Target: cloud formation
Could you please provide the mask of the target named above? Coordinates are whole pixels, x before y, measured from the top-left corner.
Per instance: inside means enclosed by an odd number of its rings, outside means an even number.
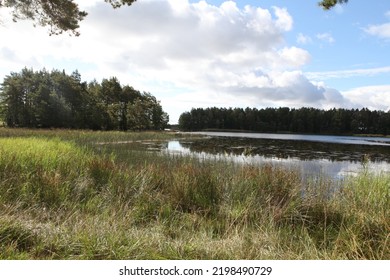
[[[332,35],[331,33],[327,32],[323,33],[320,33],[315,36],[320,40],[331,44],[335,42],[335,40]]]
[[[85,79],[90,79],[117,76],[122,83],[130,84],[139,89],[149,91],[160,99],[164,108],[171,116],[172,122],[176,122],[179,114],[194,107],[222,106],[227,107],[267,107],[288,106],[295,107],[310,106],[322,108],[347,106],[351,104],[336,90],[327,88],[324,84],[311,81],[315,75],[309,78],[300,69],[311,60],[310,52],[296,46],[288,45],[285,41],[285,35],[293,29],[294,21],[286,8],[274,7],[267,9],[248,5],[240,9],[234,1],[227,1],[218,6],[203,1],[191,3],[187,0],[144,0],[135,2],[132,6],[114,10],[107,4],[101,1],[86,6],[89,15],[82,24],[80,37],[49,37],[43,28],[32,29],[29,23],[22,22],[3,32],[8,44],[0,43],[0,55],[12,70],[21,60],[26,63],[14,71],[18,71],[25,66],[39,68],[65,68],[63,63],[58,67],[57,61],[69,61],[70,72],[79,65],[84,65],[85,69],[79,69]],[[330,33],[317,34],[317,39],[334,42]],[[297,38],[299,44],[309,43],[311,39],[302,35]],[[29,42],[28,48],[24,42]]]
[[[305,45],[313,42],[313,41],[310,36],[305,35],[301,33],[299,33],[297,37],[296,42],[299,44]]]
[[[308,78],[317,80],[338,79],[343,79],[353,77],[366,76],[364,77],[377,75],[379,74],[390,73],[390,66],[385,66],[387,67],[367,68],[358,69],[346,70],[329,71],[317,72],[308,72],[304,74],[308,77]]]
[[[247,6],[243,9],[239,9],[235,2],[229,1],[222,3],[219,7],[208,4],[204,1],[192,4],[184,0],[152,1],[145,0],[137,2],[130,8],[123,8],[119,10],[108,10],[104,4],[97,5],[90,13],[89,24],[107,36],[104,40],[123,50],[129,63],[136,64],[143,68],[147,66],[154,68],[170,68],[175,62],[192,64],[194,61],[211,65],[223,63],[231,65],[240,69],[260,65],[264,67],[271,67],[280,60],[281,56],[275,49],[283,43],[283,34],[292,28],[292,18],[285,9],[274,7],[272,14],[269,10]],[[295,66],[298,62],[287,59],[285,64]]]
[[[386,24],[372,25],[371,25],[364,29],[365,32],[370,35],[379,37],[380,38],[389,39],[390,37],[390,23],[384,23]]]
[[[378,86],[371,86],[361,87],[349,90],[343,92],[343,95],[355,104],[359,104],[359,107],[366,107],[372,110],[377,110],[390,111],[390,85],[380,85]]]
[[[384,39],[390,39],[390,22],[389,22],[382,24],[370,25],[367,27],[362,29],[367,33],[367,34],[378,37]],[[386,17],[390,19],[390,11],[387,11],[385,14]]]
[[[115,47],[107,46],[107,50],[116,47],[123,50],[114,60],[111,66],[119,71],[134,68],[142,75],[172,83],[177,86],[190,88],[192,92],[227,93],[238,99],[246,98],[248,105],[257,105],[278,103],[295,104],[302,102],[314,105],[319,101],[325,101],[324,92],[308,80],[298,69],[310,61],[310,55],[306,50],[293,46],[287,46],[284,41],[285,33],[293,29],[293,19],[285,8],[274,7],[270,10],[249,6],[239,9],[234,1],[227,1],[218,6],[211,5],[204,1],[193,3],[183,0],[169,1],[139,1],[130,8],[116,11],[109,11],[102,5],[98,5],[91,11],[89,24],[109,36],[102,44],[114,44]]]

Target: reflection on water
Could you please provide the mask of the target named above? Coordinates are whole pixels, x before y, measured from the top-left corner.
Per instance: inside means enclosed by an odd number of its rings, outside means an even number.
[[[244,138],[247,139],[264,139],[287,140],[318,142],[326,143],[345,144],[369,145],[380,146],[390,146],[390,138],[382,137],[373,137],[351,136],[320,135],[287,134],[269,133],[243,133],[221,132],[194,132],[193,134],[198,134],[216,137]]]
[[[193,140],[182,140],[170,141],[165,147],[164,151],[171,154],[176,153],[187,155],[191,155],[203,159],[220,159],[231,160],[235,162],[254,164],[267,164],[280,165],[289,168],[299,169],[305,175],[327,174],[332,177],[341,178],[347,175],[354,175],[366,168],[370,171],[379,172],[390,172],[390,147],[386,141],[390,141],[390,139],[382,138],[373,138],[353,137],[353,139],[338,137],[334,140],[326,139],[325,141],[309,139],[304,139],[307,135],[297,136],[293,140],[289,134],[290,139],[283,139],[287,136],[282,135],[282,139],[276,139],[276,137],[256,138],[234,137],[216,137],[212,137]]]

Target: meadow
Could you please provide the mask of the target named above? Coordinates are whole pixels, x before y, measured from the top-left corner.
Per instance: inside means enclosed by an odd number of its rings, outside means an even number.
[[[178,134],[161,132],[105,132],[58,130],[36,130],[0,128],[0,259],[262,259],[390,259],[390,175],[366,172],[337,181],[323,176],[303,180],[299,171],[268,165],[259,166],[220,160],[199,160],[190,156],[164,155],[160,153],[126,149],[119,145],[105,145],[101,143],[148,140],[153,141],[184,137]]]

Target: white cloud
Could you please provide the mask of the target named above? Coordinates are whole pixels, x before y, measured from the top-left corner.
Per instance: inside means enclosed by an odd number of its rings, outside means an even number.
[[[301,94],[310,95],[310,92],[288,92],[288,83],[283,84],[283,90],[278,90],[276,77],[271,83],[266,73],[273,71],[287,74],[298,69],[310,60],[309,52],[294,46],[286,46],[284,42],[284,34],[293,28],[293,20],[286,9],[274,7],[270,10],[249,6],[239,9],[234,1],[227,1],[218,6],[211,5],[204,1],[192,4],[186,1],[175,0],[181,5],[173,5],[172,1],[144,1],[136,2],[130,9],[109,11],[102,5],[98,5],[91,11],[88,26],[95,28],[107,36],[102,40],[100,36],[95,37],[101,50],[104,45],[103,57],[111,52],[117,55],[111,59],[110,70],[116,72],[130,71],[135,68],[137,73],[144,80],[156,80],[172,82],[167,86],[176,89],[181,88],[183,92],[177,100],[191,100],[195,102],[187,102],[185,106],[199,104],[198,96],[203,96],[201,100],[208,100],[208,107],[217,104],[240,104],[247,106],[254,104],[260,105],[257,95],[245,94],[238,97],[236,88],[251,88],[251,92],[266,86],[268,90],[276,90],[271,99],[276,100],[280,97],[284,100],[288,98],[299,100]],[[172,104],[174,98],[165,95],[162,104]],[[169,90],[161,88],[161,82],[158,87],[153,87],[152,93]]]
[[[297,37],[296,42],[299,44],[305,45],[306,44],[312,43],[312,40],[310,36],[307,36],[301,33],[299,33]]]
[[[33,28],[29,22],[12,23],[1,29],[0,55],[1,59],[0,74],[7,74],[11,71],[19,71],[24,67],[65,69],[71,71],[78,68],[84,80],[99,79],[116,75],[122,83],[131,85],[138,89],[149,91],[162,101],[163,108],[170,114],[172,122],[176,122],[180,113],[193,107],[220,106],[224,107],[309,106],[324,108],[336,104],[350,104],[338,91],[328,88],[323,84],[311,82],[299,69],[310,61],[310,55],[306,50],[285,44],[284,35],[293,28],[293,19],[285,8],[274,7],[270,10],[248,5],[240,9],[234,1],[227,1],[218,6],[203,1],[192,3],[186,0],[144,0],[135,2],[132,6],[114,10],[106,3],[100,1],[85,7],[89,15],[81,25],[81,37],[70,37],[66,35],[49,37],[45,28]],[[335,39],[328,33],[322,33],[316,37],[331,43]],[[303,35],[298,43],[310,42],[310,38]]]
[[[292,29],[293,25],[293,20],[286,8],[282,8],[276,7],[274,6],[273,8],[275,12],[275,14],[277,18],[276,22],[276,26],[285,31],[289,31]]]
[[[316,83],[311,81],[300,71],[272,71],[268,73],[247,74],[249,75],[242,77],[243,81],[233,85],[231,84],[223,89],[221,85],[220,91],[228,93],[231,96],[229,100],[236,100],[230,103],[236,106],[265,107],[276,107],[285,106],[299,108],[303,106],[327,109],[337,107],[352,108],[357,106],[342,95],[338,90],[327,87],[323,82]],[[246,105],[241,104],[246,101]]]
[[[366,28],[363,28],[363,31],[368,34],[372,36],[375,36],[384,39],[390,39],[390,22],[382,24],[379,24],[375,25],[375,24],[367,26]],[[388,11],[383,15],[388,18],[390,19],[390,11]]]
[[[320,33],[315,36],[320,40],[331,44],[335,42],[335,40],[332,35],[331,33],[327,32],[325,33]]]
[[[388,39],[390,38],[390,23],[384,23],[386,24],[375,25],[371,25],[363,29],[367,34],[381,38]]]
[[[280,62],[297,68],[302,66],[308,63],[310,59],[310,56],[308,52],[302,49],[295,47],[289,47],[284,48],[278,52],[280,56],[281,60]]]
[[[305,74],[308,78],[316,80],[338,79],[342,79],[354,77],[365,76],[372,76],[385,73],[390,73],[390,66],[386,66],[388,67],[366,68],[362,69],[342,70],[333,71],[313,72],[306,72]]]
[[[379,86],[369,86],[356,88],[346,91],[342,92],[343,96],[344,96],[359,107],[366,107],[372,110],[379,110],[390,111],[390,85],[381,85]]]

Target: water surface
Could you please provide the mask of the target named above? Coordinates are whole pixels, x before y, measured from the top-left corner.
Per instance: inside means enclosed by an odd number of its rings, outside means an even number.
[[[204,159],[220,159],[231,160],[245,164],[268,164],[279,165],[289,168],[299,169],[305,176],[316,176],[320,174],[338,178],[350,175],[354,175],[365,170],[376,172],[390,172],[390,138],[380,137],[329,136],[315,135],[281,134],[247,133],[205,132],[197,133],[208,137],[197,139],[182,139],[168,142],[162,150],[167,153],[190,155]]]
[[[390,146],[390,138],[386,137],[373,137],[351,136],[320,135],[293,134],[262,133],[243,133],[221,132],[194,132],[190,134],[199,134],[208,136],[219,137],[233,137],[238,138],[261,139],[291,140],[300,141],[321,142],[343,144],[370,145]]]

